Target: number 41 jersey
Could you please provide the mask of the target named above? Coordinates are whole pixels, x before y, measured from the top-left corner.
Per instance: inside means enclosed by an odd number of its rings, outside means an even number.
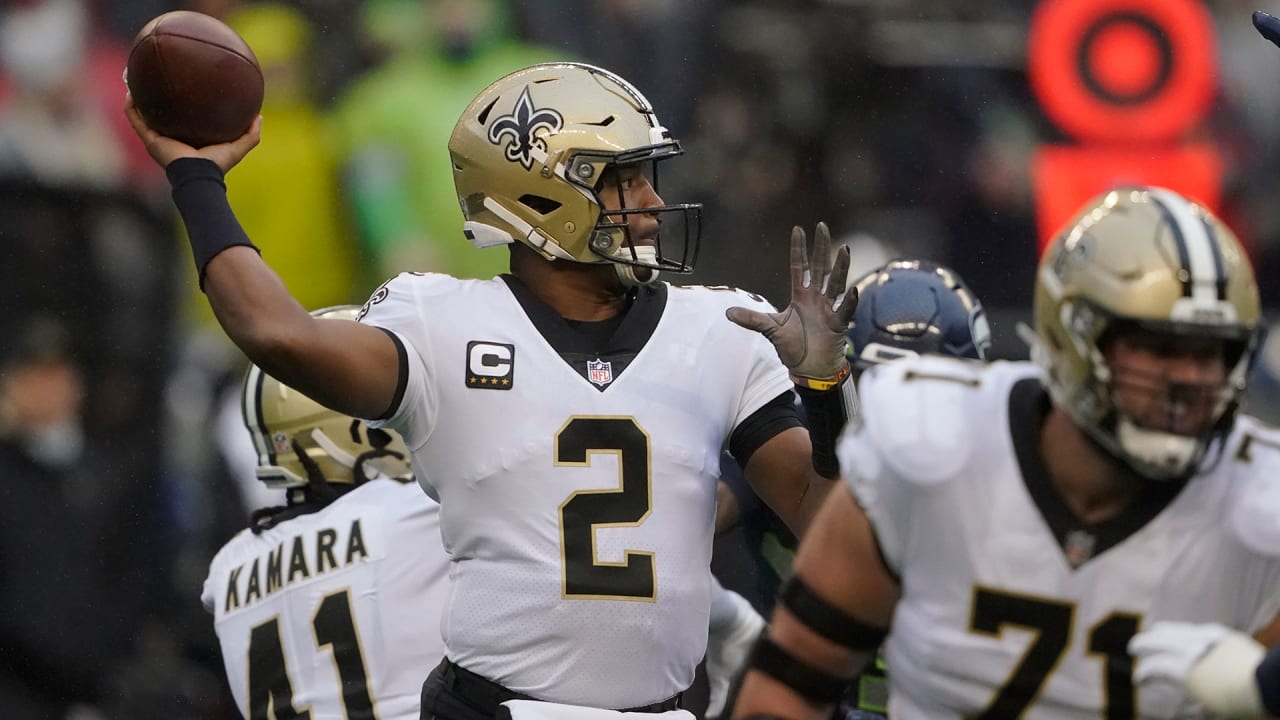
[[[1134,687],[1127,643],[1133,634],[1159,620],[1220,623],[1252,634],[1270,622],[1280,608],[1280,448],[1275,432],[1244,416],[1199,473],[1186,482],[1148,482],[1130,507],[1105,523],[1080,523],[1052,487],[1039,453],[1039,430],[1050,405],[1037,368],[1029,363],[997,363],[983,367],[940,357],[895,362],[872,370],[860,383],[865,423],[847,429],[838,446],[842,472],[871,520],[885,561],[901,580],[902,593],[886,644],[891,716],[922,719],[997,718],[1187,718],[1191,703],[1169,682]]]
[[[258,534],[244,529],[214,556],[201,598],[213,616],[230,687],[238,708],[247,720],[292,717],[309,710],[311,718],[378,718],[382,720],[417,720],[422,680],[444,655],[440,624],[447,588],[447,559],[439,539],[438,506],[415,485],[381,477],[356,487],[320,510],[286,519]]]
[[[792,385],[769,341],[726,320],[725,309],[738,305],[771,312],[767,302],[738,291],[662,285],[636,289],[629,309],[612,332],[584,333],[561,318],[516,279],[459,280],[445,276],[402,274],[378,290],[366,306],[360,322],[391,330],[402,345],[404,392],[386,423],[400,432],[412,450],[415,475],[440,500],[443,537],[452,557],[452,592],[444,626],[448,657],[464,668],[541,700],[616,709],[658,702],[688,688],[705,649],[709,608],[709,564],[720,453],[735,426]]]

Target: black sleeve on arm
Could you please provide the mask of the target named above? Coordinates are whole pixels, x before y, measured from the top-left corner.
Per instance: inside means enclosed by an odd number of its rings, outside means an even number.
[[[791,391],[785,391],[755,411],[738,425],[733,431],[729,440],[729,450],[741,468],[745,468],[752,454],[768,441],[781,432],[790,428],[804,426],[795,408],[795,394]]]
[[[192,249],[201,289],[203,285],[206,265],[212,258],[229,247],[246,246],[260,252],[250,240],[232,211],[227,199],[223,171],[213,162],[203,158],[178,158],[164,168],[171,187],[172,198],[183,219]]]
[[[846,422],[857,413],[857,403],[855,385],[851,377],[846,377],[834,389],[819,391],[798,387],[796,391],[800,397],[811,439],[813,467],[818,474],[826,478],[837,478],[840,473],[836,450],[837,441]]]

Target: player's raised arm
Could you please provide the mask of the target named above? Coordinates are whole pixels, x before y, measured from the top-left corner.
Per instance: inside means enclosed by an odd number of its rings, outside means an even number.
[[[316,319],[292,297],[277,274],[265,263],[233,214],[225,194],[224,175],[259,143],[262,122],[260,116],[245,134],[232,142],[196,148],[152,131],[127,96],[125,114],[152,157],[167,171],[175,202],[186,226],[201,285],[222,328],[249,359],[270,375],[335,410],[361,418],[376,418],[388,414],[399,379],[399,352],[396,343],[385,332],[349,321]]]
[[[781,312],[765,313],[741,307],[729,308],[727,318],[745,328],[760,332],[773,344],[782,362],[789,370],[803,404],[809,431],[796,427],[776,434],[754,453],[744,469],[748,481],[765,502],[783,519],[797,536],[803,534],[839,471],[835,456],[835,442],[854,402],[849,365],[845,357],[845,333],[858,301],[856,289],[845,294],[849,258],[847,249],[841,248],[833,263],[830,257],[830,232],[824,223],[817,224],[811,250],[805,233],[799,226],[792,229],[790,256],[791,294],[789,305]],[[795,456],[811,454],[813,462],[808,466],[795,464]]]

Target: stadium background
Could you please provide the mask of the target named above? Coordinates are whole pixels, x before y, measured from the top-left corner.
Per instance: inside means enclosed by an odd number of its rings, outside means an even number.
[[[131,37],[151,16],[180,7],[219,15],[243,33],[263,61],[268,85],[263,144],[230,178],[232,203],[266,256],[306,306],[360,303],[380,281],[398,270],[438,270],[473,276],[503,271],[503,250],[473,251],[462,239],[443,145],[462,105],[489,80],[529,62],[565,57],[604,65],[636,83],[688,152],[663,168],[661,192],[669,202],[705,202],[702,254],[693,282],[740,285],[786,303],[785,244],[791,225],[827,221],[864,269],[895,255],[924,255],[957,268],[988,307],[998,357],[1025,357],[1015,326],[1026,319],[1046,205],[1065,186],[1139,180],[1197,188],[1236,230],[1253,256],[1268,316],[1278,317],[1280,250],[1280,51],[1253,33],[1248,14],[1256,8],[1280,13],[1275,0],[1086,0],[950,2],[907,0],[305,0],[269,3],[228,0],[11,0],[0,20],[0,339],[0,368],[17,357],[33,327],[52,323],[66,330],[72,357],[87,379],[83,420],[89,447],[54,507],[37,506],[31,478],[0,465],[0,499],[14,508],[100,517],[93,531],[53,522],[36,537],[0,532],[0,553],[93,558],[94,573],[46,572],[17,576],[0,561],[0,701],[34,674],[86,700],[81,717],[233,718],[222,682],[215,641],[197,598],[208,558],[266,497],[254,484],[233,402],[244,361],[215,327],[197,290],[163,180],[120,116],[121,73]],[[1249,406],[1264,418],[1280,418],[1280,340],[1274,335],[1256,371]],[[1068,45],[1068,62],[1049,62],[1058,109],[1049,108],[1028,59],[1046,40]],[[731,586],[750,588],[732,537],[719,541],[717,566]],[[1109,110],[1064,95],[1084,72]],[[1101,127],[1084,133],[1064,125],[1062,112],[1101,114]],[[79,646],[31,656],[32,637],[47,648]],[[1049,6],[1064,20],[1044,26]],[[1125,115],[1146,102],[1152,112]]]

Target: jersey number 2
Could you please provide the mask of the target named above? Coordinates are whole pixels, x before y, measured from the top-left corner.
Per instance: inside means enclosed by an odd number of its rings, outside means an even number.
[[[377,720],[368,684],[367,674],[352,612],[349,591],[345,590],[324,596],[311,622],[317,647],[330,646],[343,693],[342,699],[348,720]],[[249,692],[248,699],[250,720],[310,720],[310,709],[296,710],[293,705],[293,691],[283,650],[278,616],[252,628],[249,649],[248,678]]]
[[[971,625],[971,631],[997,636],[1009,625],[1034,631],[1035,636],[1021,660],[984,711],[975,717],[979,720],[1020,718],[1035,701],[1049,676],[1058,665],[1070,644],[1074,611],[1074,604],[1051,599],[1013,594],[979,587],[974,589]],[[1099,656],[1102,663],[1105,707],[1102,718],[1106,720],[1132,720],[1137,714],[1132,680],[1133,660],[1126,650],[1129,639],[1139,630],[1142,616],[1117,612],[1108,615],[1089,629],[1087,654]]]
[[[555,439],[555,463],[560,466],[588,467],[591,454],[615,454],[618,460],[619,484],[616,489],[582,490],[571,494],[559,507],[561,537],[562,591],[565,598],[621,600],[654,600],[656,596],[654,553],[627,550],[623,562],[599,561],[596,550],[596,530],[600,528],[634,527],[643,523],[651,511],[652,491],[649,436],[631,417],[574,416],[557,432]]]

